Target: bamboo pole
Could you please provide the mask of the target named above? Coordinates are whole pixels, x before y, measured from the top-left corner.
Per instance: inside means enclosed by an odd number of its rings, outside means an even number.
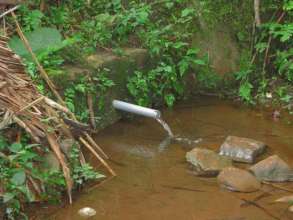
[[[84,144],[84,146],[88,148],[96,157],[108,170],[113,176],[116,176],[116,174],[106,162],[103,158],[99,156],[95,150],[90,146],[88,142],[81,137],[79,139],[82,144]]]
[[[17,18],[14,12],[12,11],[11,13],[14,21],[16,25],[16,30],[18,34],[23,42],[27,50],[28,50],[37,66],[39,70],[41,75],[48,85],[51,90],[57,98],[59,102],[63,104],[64,106],[64,102],[63,100],[57,91],[53,83],[48,76],[46,72],[38,60],[31,47],[27,39],[23,33],[17,20]]]
[[[12,11],[11,13],[17,28],[17,32],[20,37],[21,38],[25,45],[25,46],[31,55],[35,63],[36,63],[41,75],[46,82],[47,84],[58,100],[62,105],[66,106],[65,103],[60,95],[56,89],[53,83],[48,76],[46,72],[38,60],[31,47],[28,41],[23,33],[17,20],[17,18],[14,12]],[[107,159],[109,158],[106,154],[95,142],[86,131],[85,133],[84,133],[89,142],[98,150],[99,150],[103,157]],[[77,120],[75,116],[72,112],[69,112],[70,115],[76,122]]]

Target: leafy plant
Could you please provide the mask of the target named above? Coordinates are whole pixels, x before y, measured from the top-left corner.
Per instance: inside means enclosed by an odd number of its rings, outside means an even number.
[[[51,172],[44,172],[36,165],[43,159],[34,151],[40,146],[33,144],[15,143],[9,144],[5,138],[1,137],[0,168],[0,176],[1,180],[0,182],[1,190],[5,192],[2,197],[2,202],[5,208],[5,214],[7,219],[28,219],[24,213],[23,207],[21,204],[25,202],[32,202],[36,200],[36,196],[29,186],[29,182],[35,179],[44,185],[43,192],[43,196],[47,198],[51,197],[53,195],[56,199],[60,186],[64,188],[65,184],[62,174],[60,172],[59,178],[55,175],[55,182],[53,185],[51,180],[52,176]]]
[[[83,185],[85,182],[93,180],[97,180],[105,177],[105,175],[101,174],[93,169],[93,167],[86,163],[87,164],[80,165],[79,159],[79,155],[80,153],[79,148],[75,145],[73,145],[71,149],[70,155],[70,159],[73,172],[72,173],[72,178],[77,187]]]

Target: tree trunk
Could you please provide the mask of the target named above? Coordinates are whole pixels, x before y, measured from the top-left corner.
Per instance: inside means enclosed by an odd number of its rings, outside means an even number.
[[[260,0],[254,0],[254,4],[255,18],[255,22],[257,27],[259,27],[261,25],[260,12]]]

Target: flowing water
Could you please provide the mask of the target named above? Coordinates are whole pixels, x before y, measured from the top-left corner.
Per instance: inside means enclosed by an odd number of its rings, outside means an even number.
[[[156,118],[156,119],[162,126],[167,133],[170,138],[173,138],[174,136],[174,135],[171,129],[167,123],[160,117],[161,118]]]
[[[172,110],[166,110],[162,112],[165,119],[173,130],[175,137],[174,139],[167,137],[166,133],[153,119],[138,117],[134,120],[123,120],[97,134],[96,140],[111,157],[110,163],[113,169],[117,172],[118,176],[92,189],[87,188],[75,195],[73,204],[53,207],[37,207],[33,212],[37,217],[34,219],[63,220],[76,220],[83,219],[77,214],[78,210],[84,207],[90,207],[96,210],[97,214],[90,219],[105,220],[247,220],[293,219],[293,215],[286,211],[287,204],[278,204],[271,202],[282,196],[291,194],[282,190],[264,184],[262,190],[255,193],[235,193],[220,189],[215,178],[204,178],[194,176],[189,170],[185,158],[186,152],[194,147],[205,147],[217,151],[227,135],[234,135],[252,138],[265,142],[268,146],[267,152],[259,160],[276,153],[293,167],[293,125],[290,125],[290,118],[284,117],[277,121],[272,120],[271,110],[253,110],[247,107],[242,107],[227,101],[221,101],[216,99],[203,97],[192,102],[179,104]],[[293,190],[293,183],[282,183],[281,187]],[[244,164],[237,164],[241,167],[248,167]],[[245,204],[245,200],[253,201]]]

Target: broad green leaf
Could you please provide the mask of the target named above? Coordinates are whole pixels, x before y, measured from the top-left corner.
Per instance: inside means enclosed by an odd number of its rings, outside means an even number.
[[[42,28],[36,29],[35,31],[24,33],[30,44],[32,48],[33,52],[37,53],[37,54],[45,51],[49,48],[51,48],[51,50],[56,49],[62,47],[62,36],[58,30],[54,28],[50,28],[44,27]],[[21,57],[30,58],[29,53],[25,47],[23,43],[18,36],[13,36],[9,42],[9,46]]]
[[[206,65],[205,61],[200,59],[197,59],[193,60],[193,64],[194,63],[198,65]]]
[[[165,101],[166,103],[169,107],[173,106],[174,102],[175,102],[175,98],[173,94],[168,94],[164,96]]]
[[[10,151],[16,153],[20,151],[20,149],[21,151],[23,147],[21,143],[14,143],[12,144],[8,147]]]
[[[192,8],[185,8],[181,13],[181,17],[185,17],[195,13],[195,10]]]
[[[12,184],[13,183],[15,185],[20,185],[24,184],[24,183],[26,179],[26,175],[24,170],[20,170],[14,174],[10,180]]]
[[[187,54],[187,56],[196,55],[198,54],[200,50],[197,48],[190,48],[192,49],[188,49]]]

